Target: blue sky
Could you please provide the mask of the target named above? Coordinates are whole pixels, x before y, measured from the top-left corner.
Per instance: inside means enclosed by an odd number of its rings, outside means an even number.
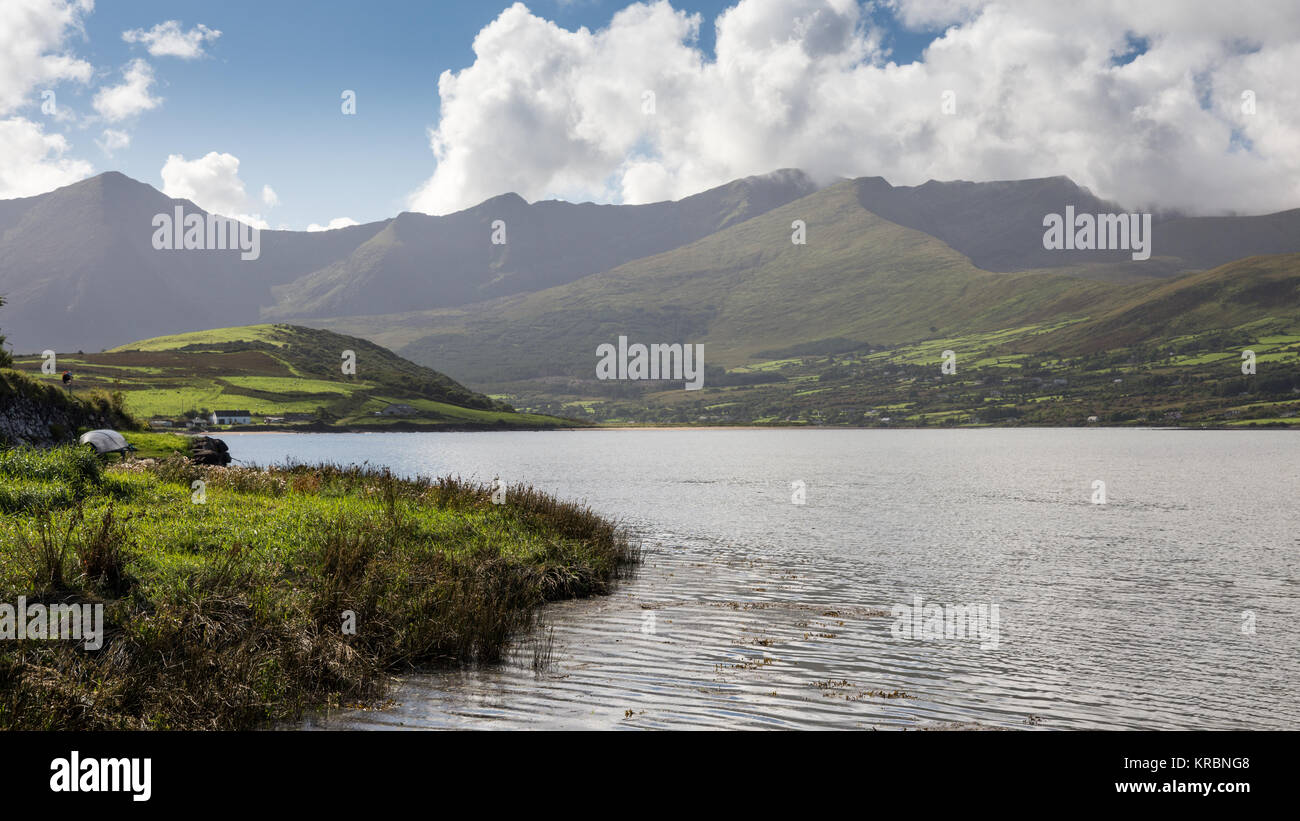
[[[169,153],[195,159],[213,150],[240,157],[240,176],[251,185],[271,184],[283,202],[272,214],[272,224],[286,223],[297,229],[344,213],[361,222],[389,217],[405,209],[406,195],[434,166],[426,131],[438,118],[437,78],[444,69],[456,70],[472,63],[472,37],[507,4],[418,2],[320,3],[312,15],[300,3],[235,0],[214,4],[148,1],[99,5],[86,22],[89,46],[77,49],[96,65],[121,65],[144,50],[122,41],[122,32],[177,18],[185,29],[201,22],[223,33],[206,47],[207,57],[193,60],[156,59],[161,108],[141,114],[129,148],[97,163],[161,188],[160,170]],[[357,91],[357,117],[340,115],[340,93],[345,89]],[[581,18],[552,7],[558,16]]]
[[[1193,213],[1262,213],[1300,206],[1300,89],[1293,81],[1300,58],[1300,4],[1223,4],[1217,0],[1131,4],[1123,0],[652,0],[535,0],[531,3],[237,0],[216,4],[151,0],[12,0],[0,10],[0,139],[0,198],[32,195],[107,170],[117,170],[214,211],[276,228],[383,219],[407,209],[444,214],[511,190],[527,198],[628,203],[676,199],[742,176],[798,166],[820,180],[877,174],[901,186],[937,179],[996,180],[1066,175],[1103,197],[1133,208],[1171,208]],[[151,31],[162,24],[221,31],[189,59],[122,38],[125,31]],[[340,93],[356,91],[357,115],[342,115]],[[42,94],[58,93],[58,115],[41,111]],[[105,150],[110,135],[130,144]]]
[[[139,0],[111,3],[101,1],[85,19],[86,42],[71,41],[76,53],[112,80],[132,58],[149,58],[158,80],[153,92],[165,102],[134,119],[131,145],[109,158],[93,147],[95,131],[69,132],[74,151],[94,163],[96,171],[117,170],[162,189],[160,170],[168,155],[179,154],[191,161],[213,151],[233,154],[240,159],[239,174],[253,195],[266,183],[275,189],[281,204],[264,214],[271,224],[299,228],[343,215],[362,222],[388,217],[407,209],[409,195],[435,168],[427,131],[439,120],[438,76],[445,70],[459,71],[474,62],[472,43],[475,35],[511,3],[437,2],[302,3],[235,0],[214,4]],[[184,30],[201,23],[221,32],[199,59],[150,58],[143,45],[123,42],[123,31],[149,28],[167,20],[178,20]],[[623,2],[528,2],[531,11],[568,29],[601,29]],[[676,2],[674,8],[702,14],[699,46],[712,57],[713,21],[729,2]],[[930,38],[901,30],[887,13],[877,17],[891,28],[898,57],[914,59]],[[89,110],[95,88],[66,84],[59,88],[61,103]],[[357,117],[340,115],[340,93],[347,88],[357,92]]]

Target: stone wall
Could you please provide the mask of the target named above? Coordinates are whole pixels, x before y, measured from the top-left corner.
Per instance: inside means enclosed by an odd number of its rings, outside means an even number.
[[[23,444],[46,446],[76,441],[79,429],[94,428],[130,429],[130,423],[108,410],[99,409],[55,386],[42,384],[12,370],[0,370],[0,446],[15,446]]]

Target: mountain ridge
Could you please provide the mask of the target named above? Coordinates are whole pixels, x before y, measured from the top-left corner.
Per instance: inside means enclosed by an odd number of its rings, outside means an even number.
[[[249,263],[226,251],[154,251],[151,218],[179,206],[191,213],[206,213],[188,200],[177,200],[118,172],[108,172],[36,197],[0,201],[0,290],[11,302],[0,322],[16,350],[96,350],[134,339],[205,328],[273,321],[326,324],[350,317],[408,316],[421,311],[448,311],[526,295],[578,293],[565,288],[635,263],[645,262],[737,228],[787,206],[845,185],[857,201],[840,203],[917,233],[895,257],[899,266],[925,273],[926,255],[950,258],[931,239],[970,262],[972,283],[1000,283],[979,273],[1033,273],[1109,282],[1118,289],[1202,270],[1252,255],[1300,252],[1300,208],[1261,216],[1191,217],[1156,215],[1153,259],[1135,263],[1125,251],[1048,251],[1042,248],[1042,216],[1072,205],[1090,212],[1119,210],[1063,176],[984,182],[932,180],[918,186],[894,186],[882,177],[862,177],[821,187],[796,168],[743,178],[676,201],[636,205],[605,205],[548,200],[529,203],[516,193],[503,194],[449,215],[433,216],[407,211],[385,220],[321,232],[262,231],[260,257]],[[827,287],[853,292],[859,272],[873,268],[873,249],[858,242],[855,257],[836,260],[837,281]],[[779,253],[791,230],[768,229],[760,252],[731,255],[729,267],[763,266],[766,253]],[[651,306],[633,288],[615,314],[579,320],[598,323]],[[831,223],[807,225],[810,245],[826,240]],[[696,328],[705,314],[696,309],[674,319],[681,328]],[[677,256],[687,266],[714,268],[712,260]],[[917,310],[931,318],[920,326],[951,324],[923,306]],[[1025,287],[1061,290],[1061,283],[1048,278]],[[770,292],[776,308],[791,304],[789,296]],[[768,339],[775,349],[808,340]],[[498,227],[506,234],[504,245],[490,241]],[[886,326],[900,325],[900,317],[881,317]],[[899,311],[910,311],[907,300],[895,300]]]
[[[11,344],[19,351],[101,349],[142,337],[324,313],[326,307],[360,313],[371,309],[410,308],[412,299],[424,299],[423,309],[545,286],[632,258],[629,254],[656,251],[794,197],[814,185],[803,173],[747,178],[678,201],[637,206],[610,206],[549,201],[529,204],[517,195],[505,195],[443,218],[406,211],[391,219],[322,232],[262,231],[259,259],[245,263],[229,251],[154,251],[152,217],[180,206],[188,213],[208,214],[189,200],[172,198],[119,172],[108,172],[34,197],[0,201],[0,292],[10,298],[3,322]],[[513,210],[506,230],[513,243],[491,258],[491,210]],[[440,266],[438,277],[429,277],[429,256],[453,259],[457,264]],[[606,225],[588,217],[617,214],[618,231],[601,233]],[[421,240],[437,225],[437,236],[454,247],[438,248]],[[543,241],[558,221],[564,237],[548,249]],[[646,214],[658,217],[659,234],[646,237]],[[306,311],[285,301],[287,296],[317,307]],[[527,256],[540,250],[545,266],[531,265]],[[141,311],[142,297],[147,294],[149,307]],[[585,268],[572,268],[585,255]]]

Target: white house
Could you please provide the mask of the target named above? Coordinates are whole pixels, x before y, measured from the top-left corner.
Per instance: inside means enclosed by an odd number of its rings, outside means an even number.
[[[383,408],[379,413],[386,416],[411,416],[417,413],[416,409],[408,404],[398,403],[394,403]]]
[[[251,412],[247,410],[218,410],[211,413],[211,422],[215,425],[225,425],[248,424],[251,422]]]

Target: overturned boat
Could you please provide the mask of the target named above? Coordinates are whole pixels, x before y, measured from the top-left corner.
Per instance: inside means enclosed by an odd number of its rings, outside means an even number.
[[[112,453],[119,453],[124,459],[128,452],[136,451],[135,447],[126,441],[122,434],[110,429],[100,429],[87,432],[80,437],[79,442],[90,446],[99,455],[106,455]]]

